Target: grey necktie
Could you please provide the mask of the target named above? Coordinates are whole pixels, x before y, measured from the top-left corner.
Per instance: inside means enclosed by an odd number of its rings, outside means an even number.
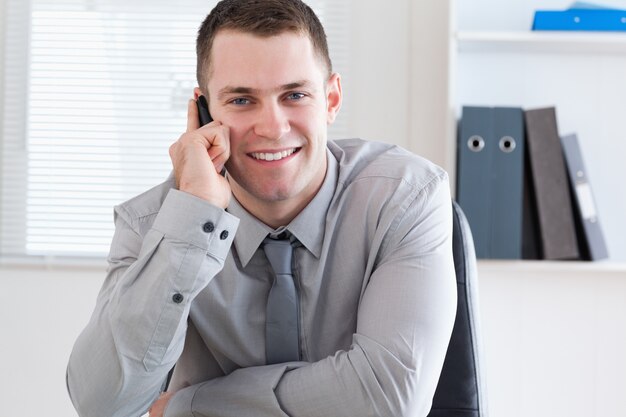
[[[292,247],[288,239],[277,240],[268,237],[264,241],[264,250],[275,274],[275,278],[268,297],[266,313],[266,356],[268,364],[280,363],[299,360],[299,317],[298,297],[291,269],[292,257]]]

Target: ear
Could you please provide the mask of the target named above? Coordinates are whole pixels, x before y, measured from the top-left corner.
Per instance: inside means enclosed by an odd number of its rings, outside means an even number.
[[[194,100],[197,100],[200,95],[204,95],[203,94],[199,87],[195,87],[193,91],[194,95]]]
[[[332,124],[335,120],[338,113],[341,107],[342,101],[342,97],[341,78],[338,73],[333,73],[327,81],[326,90],[327,112],[327,124]]]

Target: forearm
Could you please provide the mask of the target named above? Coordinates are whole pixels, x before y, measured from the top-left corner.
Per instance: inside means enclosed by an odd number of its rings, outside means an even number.
[[[411,363],[415,358],[400,358],[379,343],[365,336],[356,334],[354,338],[354,343],[350,351],[341,351],[322,361],[285,374],[278,386],[276,394],[285,413],[290,416],[306,417],[397,416],[422,416],[427,414],[440,370],[437,366],[438,360],[423,361],[431,353],[427,351],[419,358],[419,363],[427,365],[418,367]]]
[[[239,369],[229,375],[183,389],[173,397],[166,411],[165,417],[191,417],[195,415],[245,417],[325,417],[424,416],[428,413],[441,366],[441,360],[428,349],[417,360],[419,366],[410,365],[406,359],[397,357],[380,344],[364,336],[355,335],[352,349],[338,352],[333,356],[312,364],[292,363]],[[445,350],[445,340],[436,350]]]
[[[223,211],[176,191],[168,195],[150,230],[142,237],[130,223],[132,217],[119,210],[116,222],[116,231],[110,255],[110,270],[98,298],[96,307],[89,323],[76,342],[68,367],[68,389],[80,416],[120,416],[137,415],[148,408],[159,392],[168,372],[176,361],[183,347],[187,320],[191,301],[221,269],[237,226],[237,220]],[[215,231],[209,234],[201,228],[208,219],[215,225]],[[232,237],[223,240],[219,238],[220,231],[228,229]]]
[[[165,417],[189,417],[196,415],[228,417],[263,416],[319,417],[328,416],[426,416],[429,411],[447,348],[454,321],[456,305],[456,284],[451,245],[452,230],[450,200],[447,184],[443,181],[429,185],[398,218],[389,232],[386,246],[374,255],[379,259],[360,301],[356,320],[357,326],[351,346],[315,363],[295,363],[239,369],[226,376],[185,388],[173,396]]]

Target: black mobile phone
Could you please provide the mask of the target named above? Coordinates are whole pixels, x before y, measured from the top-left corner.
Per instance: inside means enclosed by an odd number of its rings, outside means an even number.
[[[200,95],[196,101],[197,106],[198,110],[200,126],[203,126],[213,121],[208,108],[208,103],[206,99],[203,95]]]

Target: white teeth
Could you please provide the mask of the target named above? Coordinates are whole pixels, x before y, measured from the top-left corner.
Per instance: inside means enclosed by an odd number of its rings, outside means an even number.
[[[272,153],[252,153],[252,156],[256,159],[270,161],[275,161],[280,160],[289,156],[295,152],[296,148],[280,152]]]

